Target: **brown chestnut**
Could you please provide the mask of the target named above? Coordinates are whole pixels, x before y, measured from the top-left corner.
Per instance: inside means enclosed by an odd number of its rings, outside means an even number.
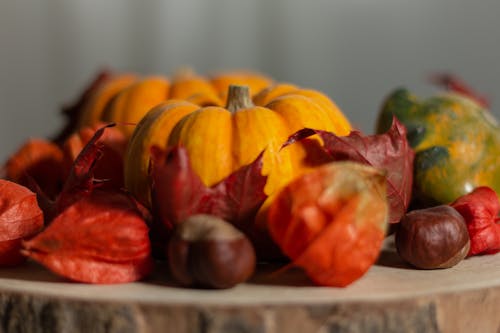
[[[254,273],[256,262],[256,256],[253,246],[244,234],[229,223],[217,217],[210,215],[193,215],[178,225],[175,230],[173,235],[168,244],[167,253],[171,275],[178,283],[184,286],[195,286],[221,289],[230,288],[248,279]]]
[[[446,205],[443,205],[434,207],[412,211],[403,216],[399,224],[399,227],[395,235],[396,248],[401,258],[417,268],[426,269],[448,268],[455,265],[468,255],[470,244],[469,235],[464,218],[453,207]]]

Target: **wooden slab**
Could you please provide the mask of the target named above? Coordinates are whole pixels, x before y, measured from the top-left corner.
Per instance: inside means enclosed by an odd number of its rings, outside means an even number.
[[[486,332],[499,332],[500,323],[500,254],[470,258],[451,269],[430,271],[416,270],[404,264],[393,250],[389,239],[388,248],[384,250],[379,261],[363,278],[346,288],[314,287],[300,270],[291,270],[277,275],[275,266],[263,265],[253,280],[229,290],[199,290],[176,288],[169,280],[165,267],[160,265],[153,276],[146,281],[120,285],[89,285],[67,282],[34,263],[30,262],[20,268],[0,269],[0,328],[2,332],[251,332],[273,333],[284,332]]]

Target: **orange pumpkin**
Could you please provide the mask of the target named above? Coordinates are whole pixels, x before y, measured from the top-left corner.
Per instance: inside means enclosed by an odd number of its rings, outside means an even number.
[[[138,78],[132,74],[117,74],[110,77],[97,87],[95,92],[91,94],[91,95],[84,106],[80,116],[78,120],[77,127],[82,128],[95,125],[96,124],[103,120],[105,110],[107,106],[117,94],[133,84]]]
[[[96,89],[82,109],[79,116],[78,127],[92,126],[101,121],[136,125],[150,109],[164,101],[171,99],[178,99],[187,100],[200,106],[209,105],[224,105],[227,87],[231,82],[242,83],[250,86],[252,92],[255,93],[272,84],[272,80],[266,76],[256,73],[239,71],[222,73],[209,77],[200,76],[190,70],[180,70],[171,81],[166,77],[160,76],[139,77],[127,74],[119,75],[113,75]],[[121,130],[130,138],[135,126],[120,126]]]
[[[339,110],[340,116],[330,107],[318,102],[315,98],[291,93],[272,99],[264,106],[255,106],[250,99],[249,88],[244,86],[231,86],[228,91],[227,103],[226,107],[215,106],[201,107],[185,101],[170,101],[155,108],[148,113],[137,126],[129,144],[125,162],[125,185],[143,204],[150,205],[149,181],[147,172],[149,163],[151,145],[155,144],[163,148],[169,145],[182,144],[187,150],[193,169],[207,186],[214,185],[234,171],[254,160],[261,151],[265,150],[263,158],[263,173],[269,177],[264,191],[269,195],[308,168],[304,163],[306,152],[302,145],[296,144],[281,149],[283,144],[291,134],[305,127],[329,131],[342,135],[348,134],[350,130],[349,123]]]
[[[280,83],[264,89],[253,98],[254,104],[263,106],[281,97],[285,98],[289,98],[289,96],[294,95],[302,96],[313,100],[323,108],[330,110],[331,120],[333,123],[336,130],[335,134],[342,135],[347,135],[352,130],[348,120],[337,105],[326,95],[319,91],[311,89],[304,89],[288,83]]]
[[[150,181],[148,176],[150,159],[150,148],[154,145],[161,147],[165,147],[171,131],[180,119],[186,115],[197,110],[200,107],[187,101],[175,100],[170,100],[160,104],[148,112],[139,123],[136,127],[132,136],[129,142],[125,157],[124,166],[125,186],[140,202],[149,206],[151,202],[150,193]]]
[[[160,76],[152,76],[141,79],[137,81],[120,92],[113,100],[107,109],[103,112],[103,121],[112,122],[116,122],[126,124],[137,124],[147,112],[152,108],[163,101],[167,100],[170,87],[170,83],[167,78]],[[126,135],[130,136],[134,130],[134,126],[122,126],[121,128]]]

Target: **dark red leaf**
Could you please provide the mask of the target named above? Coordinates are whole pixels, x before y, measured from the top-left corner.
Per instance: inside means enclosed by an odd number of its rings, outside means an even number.
[[[451,204],[465,219],[471,243],[470,245],[469,256],[484,253],[495,253],[500,251],[500,225],[497,224],[498,218],[498,214],[500,210],[500,203],[497,195],[495,191],[488,187],[477,187],[474,191],[459,198]]]
[[[324,142],[323,149],[330,157],[332,161],[340,161],[347,160],[369,165],[385,171],[387,175],[387,196],[390,206],[389,223],[397,223],[406,211],[409,205],[412,190],[414,153],[409,144],[406,137],[406,128],[394,117],[392,125],[387,133],[383,134],[367,136],[358,131],[353,131],[347,136],[338,136],[329,132],[310,129],[303,129],[292,135],[283,146],[286,146],[315,134],[319,135]]]
[[[99,143],[102,148],[102,157],[93,169],[94,177],[107,180],[104,186],[118,189],[123,188],[123,181],[124,157],[128,140],[121,130],[116,127],[107,126],[105,131],[99,139]],[[107,124],[100,122],[99,123],[81,128],[76,132],[69,136],[64,142],[62,146],[64,167],[67,172],[72,168],[74,162],[85,146],[92,138],[98,130]]]
[[[261,175],[263,151],[252,163],[239,169],[217,184],[212,189],[212,197],[216,200],[212,210],[212,214],[232,222],[237,226],[243,227],[243,224],[250,223],[258,209],[267,197],[264,192],[264,188],[268,177]]]
[[[152,147],[152,155],[151,174],[153,181],[153,206],[164,225],[169,229],[194,214],[202,213],[215,215],[242,228],[252,220],[258,209],[266,198],[264,187],[268,177],[261,175],[262,161],[262,153],[250,164],[239,169],[217,184],[211,187],[206,187],[191,167],[186,149],[180,146],[175,146],[164,151],[156,147]]]
[[[431,76],[430,81],[439,86],[443,87],[448,90],[468,97],[476,101],[480,105],[487,109],[490,107],[490,103],[489,99],[485,96],[472,89],[467,83],[458,77],[449,73],[438,73]]]
[[[151,168],[152,188],[153,208],[159,217],[161,221],[168,229],[172,229],[174,225],[179,223],[192,214],[198,211],[203,197],[207,194],[208,190],[204,185],[199,177],[192,169],[185,149],[178,147],[173,147],[169,148],[165,151],[155,145],[151,149]]]
[[[56,201],[56,212],[60,212],[78,200],[83,196],[90,194],[92,191],[100,181],[94,178],[93,171],[97,162],[102,156],[103,145],[99,141],[106,128],[114,126],[116,124],[109,124],[98,129],[82,150],[75,160],[63,188]]]

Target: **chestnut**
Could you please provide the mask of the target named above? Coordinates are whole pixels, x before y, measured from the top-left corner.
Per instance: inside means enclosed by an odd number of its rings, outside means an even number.
[[[252,244],[244,234],[228,222],[215,216],[199,214],[189,217],[177,226],[167,248],[167,256],[172,277],[183,286],[195,286],[222,289],[229,288],[247,280],[254,273],[256,262],[256,255]]]
[[[448,268],[455,265],[467,256],[470,246],[470,240],[464,217],[449,205],[442,205],[433,207],[411,211],[402,217],[395,235],[395,241],[397,250],[402,259],[418,268],[427,269]]]

